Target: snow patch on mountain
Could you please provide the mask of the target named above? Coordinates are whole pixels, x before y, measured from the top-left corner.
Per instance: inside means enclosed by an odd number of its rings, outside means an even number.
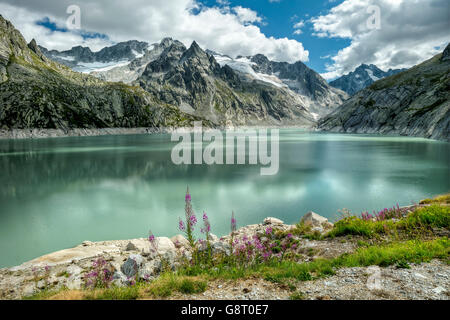
[[[280,88],[284,88],[288,86],[275,75],[269,75],[262,73],[258,73],[253,70],[252,65],[256,65],[256,63],[252,62],[249,58],[245,57],[241,57],[234,59],[228,56],[220,55],[216,53],[214,57],[216,60],[222,67],[226,65],[230,67],[234,70],[248,75],[252,77],[253,79],[261,81],[266,82]]]
[[[79,72],[83,73],[102,72],[110,70],[114,68],[128,65],[132,61],[126,60],[121,60],[123,61],[113,62],[109,62],[105,63],[99,62],[87,63],[81,62],[76,65],[78,66],[73,67],[73,70]]]
[[[373,71],[369,69],[365,69],[365,70],[368,74],[370,78],[374,81],[376,81],[380,79],[381,78],[379,78],[375,76],[374,77]]]

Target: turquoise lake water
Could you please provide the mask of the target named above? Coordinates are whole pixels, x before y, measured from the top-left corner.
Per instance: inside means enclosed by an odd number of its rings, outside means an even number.
[[[396,204],[407,205],[414,201],[450,191],[450,143],[417,138],[311,133],[298,130],[280,130],[280,169],[276,176],[260,176],[260,165],[173,165],[170,157],[172,148],[175,144],[167,134],[61,138],[30,140],[0,140],[0,267],[13,266],[47,253],[74,246],[85,240],[92,241],[146,237],[150,228],[156,236],[171,236],[178,233],[178,217],[184,216],[184,195],[188,184],[192,195],[194,210],[200,215],[203,209],[209,214],[213,232],[219,236],[228,233],[231,211],[234,209],[239,226],[261,222],[265,217],[275,216],[289,223],[298,222],[302,215],[312,210],[333,220],[337,218],[339,209],[346,208],[358,214],[363,210],[375,210]]]

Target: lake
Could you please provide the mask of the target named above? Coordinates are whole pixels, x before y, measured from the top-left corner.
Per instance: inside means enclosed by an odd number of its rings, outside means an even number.
[[[231,211],[234,210],[239,226],[261,222],[266,216],[278,217],[288,223],[295,223],[310,210],[334,220],[339,216],[339,209],[346,208],[357,214],[364,210],[372,211],[395,205],[408,205],[415,201],[450,191],[450,143],[417,138],[315,133],[291,129],[280,130],[280,166],[278,174],[271,176],[261,176],[259,165],[176,165],[171,162],[171,151],[176,142],[171,142],[168,134],[56,138],[31,140],[0,140],[0,267],[13,266],[47,253],[74,246],[85,240],[94,241],[146,237],[150,228],[156,236],[172,236],[178,233],[178,218],[184,216],[184,202],[186,187],[190,189],[194,209],[199,217],[204,209],[209,215],[213,233],[219,236],[229,232]]]

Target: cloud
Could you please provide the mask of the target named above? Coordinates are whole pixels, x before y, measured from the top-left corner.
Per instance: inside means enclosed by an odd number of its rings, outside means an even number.
[[[236,14],[238,18],[239,22],[244,23],[242,24],[249,23],[262,22],[262,18],[258,16],[257,12],[254,11],[250,9],[241,7],[242,6],[238,6],[233,8],[233,10]]]
[[[118,0],[111,0],[107,3],[98,1],[82,0],[76,1],[81,9],[81,26],[84,31],[107,35],[108,39],[102,38],[84,39],[80,33],[74,32],[51,31],[43,26],[36,25],[36,21],[46,18],[63,28],[69,15],[66,12],[68,6],[72,4],[73,0],[42,0],[38,1],[20,0],[0,0],[0,12],[20,30],[28,41],[35,37],[38,43],[50,49],[68,49],[75,45],[82,45],[89,46],[93,50],[97,50],[108,43],[135,39],[152,43],[160,41],[164,37],[172,37],[179,40],[188,45],[195,39],[203,48],[208,48],[231,56],[261,53],[276,61],[308,61],[309,52],[305,50],[301,42],[292,39],[269,37],[262,32],[257,24],[262,22],[262,18],[254,11],[243,7],[230,8],[225,1],[219,2],[226,7],[208,7],[195,0],[130,0],[126,1]]]
[[[313,25],[314,34],[319,37],[334,38],[344,38],[351,39],[350,45],[340,50],[331,58],[333,63],[327,66],[327,73],[321,75],[328,79],[335,78],[353,70],[362,63],[373,63],[382,69],[410,67],[423,61],[442,51],[449,40],[449,33],[450,27],[448,17],[449,4],[447,0],[370,0],[366,1],[358,0],[347,0],[333,8],[327,13],[309,20]],[[372,6],[378,6],[380,15],[379,28],[376,28],[375,20],[373,20],[375,11]]]
[[[303,31],[301,29],[304,27],[305,23],[303,20],[300,21],[294,24],[293,29],[294,27],[294,31],[293,33],[297,35],[299,35],[303,33]]]

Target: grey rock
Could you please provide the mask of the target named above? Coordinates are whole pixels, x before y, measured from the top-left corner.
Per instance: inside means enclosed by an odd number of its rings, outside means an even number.
[[[215,242],[215,241],[219,241],[219,239],[216,235],[211,233],[210,235],[209,233],[209,240]]]
[[[126,247],[125,250],[128,251],[135,251],[139,249],[131,242],[129,242]]]
[[[301,218],[301,222],[308,224],[315,227],[320,227],[321,229],[323,224],[328,222],[328,219],[319,215],[316,213],[312,211],[310,211]]]
[[[213,243],[212,242],[211,247],[212,249],[214,254],[224,254],[229,255],[231,252],[231,248],[230,244],[224,241],[218,241]]]
[[[113,276],[113,279],[112,284],[118,287],[122,287],[127,286],[128,282],[128,279],[126,275],[119,271],[116,271]]]
[[[176,248],[189,248],[190,246],[188,240],[182,235],[177,235],[175,236],[174,236],[170,239],[174,244]]]
[[[125,276],[130,278],[135,276],[139,270],[139,269],[143,264],[145,260],[144,259],[141,255],[136,254],[132,254],[121,267],[121,271]]]
[[[283,224],[285,223],[281,220],[276,218],[270,217],[266,218],[265,218],[263,222],[264,225],[275,224],[275,225],[278,224]]]

